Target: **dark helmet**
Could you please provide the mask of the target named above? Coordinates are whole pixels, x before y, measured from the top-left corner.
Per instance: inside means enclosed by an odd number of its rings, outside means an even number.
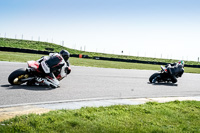
[[[64,58],[65,62],[67,62],[68,58],[69,60],[70,54],[67,50],[62,50],[58,53]]]

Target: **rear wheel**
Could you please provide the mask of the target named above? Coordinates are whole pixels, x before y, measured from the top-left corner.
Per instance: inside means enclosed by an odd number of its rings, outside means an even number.
[[[8,78],[8,82],[13,85],[19,85],[25,83],[20,80],[22,79],[28,78],[28,72],[27,74],[26,69],[22,68],[20,69],[18,69],[14,71],[10,74]]]
[[[152,83],[155,78],[159,75],[161,74],[159,73],[153,73],[155,74],[151,75],[149,79],[150,83]]]

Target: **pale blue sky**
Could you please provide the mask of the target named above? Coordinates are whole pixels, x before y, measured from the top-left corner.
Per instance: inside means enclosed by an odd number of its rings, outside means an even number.
[[[75,48],[80,50],[81,47],[87,51],[101,52],[119,54],[123,50],[125,55],[129,55],[153,57],[171,58],[189,60],[196,60],[200,55],[200,1],[198,0],[0,0],[0,36],[3,37],[16,38],[21,39],[23,34],[23,39],[32,40],[38,40],[39,36],[41,41],[55,42],[54,43],[60,44],[63,40],[66,47]]]

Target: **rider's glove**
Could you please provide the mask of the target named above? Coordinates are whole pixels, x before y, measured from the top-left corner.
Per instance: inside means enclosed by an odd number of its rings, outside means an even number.
[[[66,74],[70,74],[71,70],[71,68],[69,66],[65,68],[65,72]]]

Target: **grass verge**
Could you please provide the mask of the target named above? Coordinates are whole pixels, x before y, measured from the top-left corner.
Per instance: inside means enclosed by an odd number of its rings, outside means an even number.
[[[149,102],[145,104],[141,105],[117,105],[106,107],[98,107],[100,108],[90,107],[83,108],[76,110],[59,110],[39,115],[35,114],[24,115],[13,118],[0,123],[0,132],[61,132],[88,133],[111,132],[123,132],[127,133],[132,132],[144,132],[148,133],[151,132],[187,132],[200,132],[200,115],[200,101],[175,101],[173,102],[163,103]]]
[[[161,62],[170,63],[177,62],[177,60],[169,59],[156,58],[144,57],[133,56],[121,55],[109,54],[101,53],[89,52],[77,50],[61,46],[56,44],[45,42],[34,41],[26,40],[14,39],[4,38],[0,38],[0,46],[3,47],[21,48],[26,49],[32,49],[37,50],[46,51],[46,48],[52,48],[55,50],[52,52],[58,52],[63,49],[69,50],[68,51],[72,54],[80,54],[87,55],[90,57],[96,57],[94,56],[101,57],[115,58],[124,59],[129,59],[145,61]],[[185,64],[190,65],[200,65],[200,62],[190,61],[185,61]]]
[[[160,65],[143,64],[139,63],[133,63],[121,62],[111,61],[93,60],[95,59],[78,58],[70,57],[70,61],[71,65],[80,66],[100,67],[105,68],[109,68],[126,69],[131,69],[148,70],[160,70]],[[0,51],[0,61],[20,62],[25,62],[31,60],[36,60],[42,57],[44,55],[36,54],[18,53],[16,51],[15,53],[9,52],[4,52]],[[199,68],[195,68],[185,67],[185,72],[188,73],[200,73],[200,69]]]

